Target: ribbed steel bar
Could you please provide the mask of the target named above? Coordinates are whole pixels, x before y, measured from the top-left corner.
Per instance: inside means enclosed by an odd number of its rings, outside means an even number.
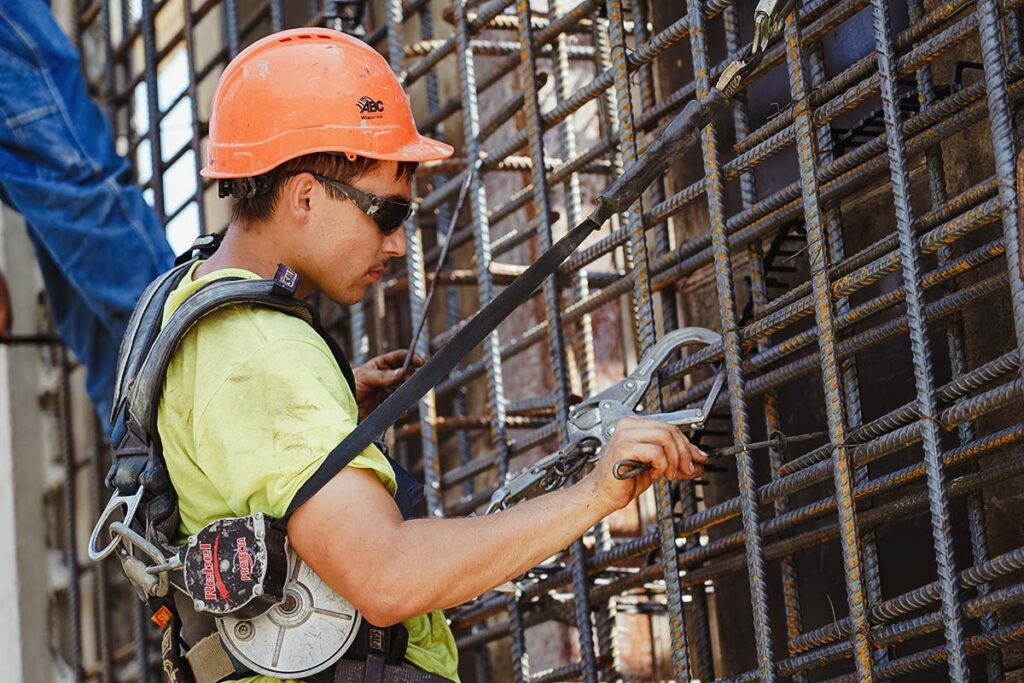
[[[425,267],[423,261],[423,244],[420,231],[414,219],[409,219],[404,226],[406,241],[406,268],[409,280],[409,294],[408,299],[412,330],[422,330],[416,341],[415,353],[425,358],[429,350],[429,332],[424,322],[427,291]],[[434,426],[437,415],[434,392],[428,392],[418,403],[419,422],[424,480],[424,495],[428,517],[442,517],[444,511],[440,493],[441,471],[439,450]],[[386,4],[389,58],[392,68],[398,69],[403,62],[404,25],[403,6],[401,0],[388,0]]]
[[[549,190],[544,164],[545,153],[544,138],[540,126],[540,103],[537,78],[536,45],[531,24],[532,13],[529,0],[516,0],[516,13],[519,21],[520,55],[520,85],[522,89],[530,154],[533,164],[531,183],[534,189],[533,208],[540,218],[540,228],[537,232],[537,251],[546,251],[553,243],[551,225],[546,219],[551,213]],[[550,321],[547,349],[554,386],[552,394],[555,422],[559,429],[559,447],[566,447],[569,443],[565,428],[568,423],[569,396],[571,392],[566,364],[566,351],[561,314],[562,309],[558,284],[553,273],[544,282],[545,317]],[[598,675],[590,606],[587,594],[585,559],[587,552],[581,539],[576,539],[570,549],[576,609],[575,616],[582,664],[581,673],[586,683],[596,683]]]
[[[475,160],[481,157],[481,149],[478,141],[480,121],[476,97],[476,77],[474,59],[468,43],[469,33],[465,0],[454,0],[456,23],[455,29],[459,78],[463,102],[463,121],[467,158]],[[483,352],[486,366],[488,399],[488,410],[492,423],[491,438],[499,454],[498,461],[499,479],[505,479],[508,475],[508,441],[505,424],[505,399],[498,332],[494,330],[485,340]],[[490,273],[491,251],[490,227],[487,210],[487,194],[481,174],[475,174],[470,184],[469,193],[476,259],[479,276],[478,290],[481,306],[493,299],[494,291]]]
[[[113,57],[113,46],[112,31],[111,0],[102,0],[100,17],[103,51],[103,72],[104,102],[105,114],[115,140],[118,136],[118,125],[117,108],[113,95],[116,91],[116,80],[115,61]]]
[[[804,222],[807,233],[810,275],[815,303],[815,317],[819,332],[818,345],[830,440],[834,447],[831,461],[840,531],[848,608],[854,627],[854,659],[859,681],[873,681],[869,631],[866,617],[867,603],[861,572],[862,560],[853,494],[852,456],[845,445],[847,436],[846,411],[837,348],[835,325],[827,271],[828,259],[820,209],[817,160],[817,146],[811,114],[811,105],[804,79],[799,31],[794,17],[787,18],[784,38],[787,48],[787,64],[793,104],[804,211]]]
[[[203,164],[202,138],[199,124],[199,103],[197,71],[196,41],[194,19],[192,8],[192,0],[184,0],[183,12],[184,16],[184,32],[187,67],[189,76],[186,91],[189,101],[190,116],[193,123],[191,138],[189,145],[194,157],[194,168],[197,191],[195,197],[197,205],[198,227],[199,234],[207,234],[206,213],[203,203],[202,180],[200,174]]]
[[[94,614],[99,665],[99,678],[102,683],[108,683],[114,680],[113,653],[115,645],[112,627],[115,618],[111,600],[110,567],[103,563],[97,563],[93,568],[93,582],[95,589]],[[96,459],[93,465],[93,497],[94,509],[101,510],[108,498],[107,491],[104,480],[106,472],[105,461],[109,461],[109,450],[98,419],[94,421],[94,444]],[[110,56],[109,50],[105,50],[105,55]]]
[[[968,510],[968,523],[973,561],[977,565],[988,561],[989,554],[983,494],[969,496],[966,503]],[[963,316],[956,314],[949,317],[946,327],[946,346],[953,380],[960,379],[967,371],[967,357]],[[925,152],[929,191],[933,211],[948,202],[947,180],[944,168],[944,156],[940,145]],[[917,74],[918,100],[922,107],[929,107],[935,104],[936,94],[933,71],[930,64],[924,64]],[[1003,664],[1000,652],[994,651],[985,655],[988,681],[1000,681],[1003,676]],[[920,22],[924,14],[923,0],[907,0],[910,23]],[[961,445],[971,441],[976,437],[974,422],[966,422],[958,427],[958,439]],[[986,613],[980,619],[981,631],[986,634],[999,626],[994,613]],[[948,264],[955,253],[954,248],[950,246],[939,250],[939,264]],[[991,586],[986,582],[978,586],[979,595],[984,596],[990,592]],[[949,283],[945,291],[953,291],[956,283]]]
[[[686,680],[691,676],[686,632],[683,617],[683,606],[678,574],[674,568],[677,562],[677,549],[672,521],[673,499],[668,482],[659,479],[654,486],[658,527],[661,535],[660,552],[668,569],[664,574],[674,673],[676,680]],[[638,153],[627,61],[623,7],[620,0],[607,0],[608,34],[617,112],[616,129],[618,136],[620,157],[623,165],[628,166],[636,161]],[[632,234],[627,246],[627,258],[632,270],[632,303],[636,324],[634,331],[637,353],[641,356],[655,344],[654,312],[649,281],[649,259],[641,203],[637,201],[626,211],[625,220]],[[647,408],[657,413],[660,409],[659,389],[656,381],[648,392]]]
[[[853,431],[863,423],[863,414],[857,361],[855,357],[848,357],[841,360],[844,397],[846,401],[848,427]],[[861,543],[865,574],[865,587],[869,604],[880,602],[882,598],[882,590],[877,543],[874,532],[869,530],[862,535]],[[841,263],[845,258],[845,249],[840,202],[830,202],[822,206],[829,248],[830,262]],[[812,89],[822,86],[825,81],[825,65],[820,43],[810,54],[807,65],[808,80]],[[834,142],[831,128],[827,125],[816,125],[815,130],[817,137],[817,151],[823,165],[834,161]],[[849,319],[851,306],[848,296],[836,299],[836,310],[838,321]],[[870,476],[867,466],[855,470],[855,486],[859,487],[869,482]],[[882,646],[874,651],[875,665],[886,662],[889,655],[888,650]]]
[[[237,55],[240,49],[240,36],[238,16],[237,0],[223,0],[224,32],[227,50],[228,58],[232,58]]]
[[[913,210],[910,203],[910,182],[906,148],[897,104],[898,96],[892,43],[890,10],[887,0],[872,0],[882,106],[887,138],[892,193],[896,216],[896,229],[899,239],[909,333],[924,456],[927,472],[932,528],[939,582],[942,590],[942,611],[948,655],[948,673],[951,681],[966,682],[970,676],[966,657],[962,607],[956,582],[949,505],[944,474],[939,456],[940,434],[935,420],[936,406],[933,375],[934,371],[924,323],[924,304],[919,281],[921,273],[916,238],[913,232]]]
[[[80,564],[78,560],[78,538],[76,526],[77,490],[77,462],[71,410],[72,403],[70,374],[71,367],[66,346],[60,344],[57,352],[58,364],[60,407],[58,418],[60,426],[63,473],[63,494],[64,516],[63,522],[64,544],[64,563],[68,574],[67,583],[68,616],[71,652],[71,675],[75,681],[84,681],[80,576]]]
[[[1003,44],[998,7],[995,0],[978,0],[976,10],[987,94],[989,125],[992,141],[1002,215],[1003,228],[1007,249],[1006,256],[1009,275],[1014,325],[1019,349],[1024,345],[1024,280],[1022,276],[1021,253],[1017,211],[1018,205],[1015,172],[1016,150],[1012,121],[1006,64],[1003,57]]]
[[[723,188],[715,124],[711,124],[701,132],[701,142],[709,223],[715,266],[715,280],[724,352],[724,367],[728,384],[732,439],[735,444],[744,444],[750,441],[747,405],[744,396],[744,381],[733,278],[732,259],[726,228]],[[771,628],[768,612],[766,579],[753,462],[749,452],[743,451],[736,456],[739,499],[746,548],[747,568],[759,679],[764,683],[775,681],[772,667]],[[706,98],[710,90],[708,56],[703,3],[699,0],[688,0],[687,6],[690,25],[690,42],[697,98]],[[672,558],[663,555],[664,564],[672,563]]]
[[[143,41],[144,74],[146,87],[147,131],[146,136],[149,146],[151,177],[154,209],[160,216],[165,215],[162,158],[162,138],[159,125],[160,113],[158,90],[155,21],[153,0],[143,0],[141,4],[141,15],[140,22]],[[128,10],[122,4],[122,12]]]

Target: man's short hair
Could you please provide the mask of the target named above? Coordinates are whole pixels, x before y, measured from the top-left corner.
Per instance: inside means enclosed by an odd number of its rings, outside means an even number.
[[[357,155],[353,161],[343,154],[329,153],[312,153],[286,161],[269,174],[271,179],[268,190],[256,196],[232,200],[231,221],[233,225],[245,225],[265,222],[271,218],[279,200],[282,186],[288,178],[302,172],[313,172],[346,183],[371,171],[383,162],[379,160]],[[398,162],[395,177],[400,181],[411,178],[419,164],[415,162]],[[345,199],[344,195],[334,187],[324,184],[324,189],[327,195],[334,199]]]

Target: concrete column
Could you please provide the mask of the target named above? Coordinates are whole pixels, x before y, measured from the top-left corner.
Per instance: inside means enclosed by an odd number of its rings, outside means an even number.
[[[0,345],[0,656],[6,680],[29,683],[54,681],[55,673],[49,647],[48,618],[49,569],[45,530],[43,494],[48,457],[42,444],[50,443],[43,433],[43,416],[37,400],[41,390],[39,347]],[[20,216],[4,206],[0,211],[0,268],[8,282],[11,292],[16,334],[36,330],[37,296],[41,289],[34,254]]]

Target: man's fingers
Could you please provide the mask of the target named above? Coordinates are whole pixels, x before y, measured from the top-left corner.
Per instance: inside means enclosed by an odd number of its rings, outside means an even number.
[[[703,473],[703,468],[702,463],[707,462],[708,458],[707,454],[694,444],[676,428],[675,433],[677,441],[680,445],[680,449],[681,459],[686,461],[690,466],[689,471],[693,473],[689,475],[692,478],[699,478]],[[684,466],[683,470],[687,470]]]
[[[653,443],[630,443],[628,448],[627,455],[628,459],[633,459],[649,465],[651,469],[650,473],[656,478],[665,474],[668,464],[668,460],[663,449],[660,445]]]
[[[358,380],[370,387],[380,388],[389,387],[395,384],[401,380],[402,376],[401,370],[387,370],[369,369],[367,368],[360,372]]]
[[[676,428],[650,421],[645,421],[638,425],[631,424],[620,434],[620,438],[631,444],[650,444],[658,446],[665,453],[666,461],[665,476],[675,478],[681,473],[689,475],[691,470],[689,460],[683,463],[678,445],[672,433]]]
[[[372,360],[382,369],[389,368],[400,368],[404,362],[407,351],[406,349],[398,349],[386,353],[376,357]]]

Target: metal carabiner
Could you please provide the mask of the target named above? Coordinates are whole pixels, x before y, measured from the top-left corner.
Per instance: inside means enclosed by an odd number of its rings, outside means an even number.
[[[111,522],[110,533],[118,540],[112,544],[115,548],[122,541],[127,541],[128,549],[121,558],[122,566],[129,581],[140,592],[140,596],[144,601],[154,597],[164,597],[169,593],[170,583],[169,569],[163,568],[170,564],[169,560],[159,548],[123,522]],[[136,549],[142,552],[152,563],[146,563],[135,556]]]
[[[97,543],[101,532],[107,525],[116,509],[123,507],[124,511],[121,523],[126,526],[131,525],[144,492],[144,487],[140,485],[135,494],[128,496],[123,496],[116,492],[111,497],[94,527],[88,543],[88,557],[95,562],[101,561],[113,553],[121,542],[121,536],[112,534],[112,539],[108,545],[101,549],[97,549]]]

